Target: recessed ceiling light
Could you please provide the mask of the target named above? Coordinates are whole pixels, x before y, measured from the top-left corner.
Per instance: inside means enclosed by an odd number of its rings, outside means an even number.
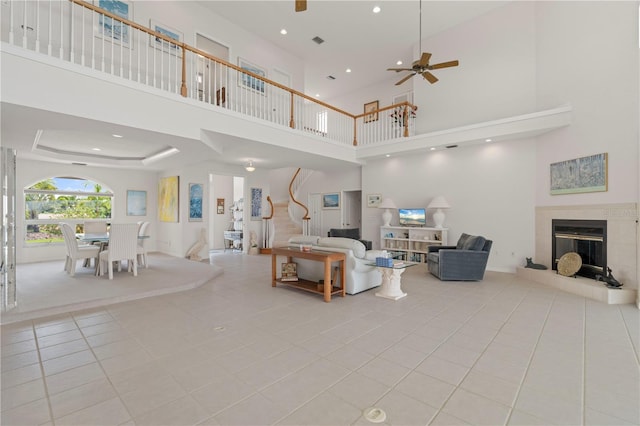
[[[351,73],[353,71],[349,68],[347,68],[346,71],[347,73]]]
[[[287,34],[287,30],[283,28],[283,29],[280,30],[280,34],[285,35]]]
[[[384,155],[388,158],[392,155],[389,154]]]
[[[431,147],[430,150],[433,151],[437,149],[435,147]]]
[[[118,134],[113,134],[111,135],[115,138],[123,138],[123,136]]]
[[[316,97],[320,97],[320,95],[318,93],[314,96]]]
[[[373,9],[373,13],[379,13],[381,10],[382,9],[378,6],[375,6]]]
[[[399,59],[396,63],[396,65],[401,65],[404,63],[400,60]]]
[[[101,151],[101,149],[96,147],[97,148],[92,148],[93,151]]]
[[[484,142],[492,142],[492,139],[488,138],[484,140],[486,141]]]

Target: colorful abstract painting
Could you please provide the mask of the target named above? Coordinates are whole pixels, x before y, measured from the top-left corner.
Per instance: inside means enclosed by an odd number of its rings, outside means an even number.
[[[198,183],[190,183],[189,186],[189,221],[202,221],[203,215],[202,217],[203,210],[202,206],[203,200],[203,185]]]
[[[162,178],[161,177],[159,189],[158,202],[159,217],[161,222],[179,222],[179,176],[171,176]]]

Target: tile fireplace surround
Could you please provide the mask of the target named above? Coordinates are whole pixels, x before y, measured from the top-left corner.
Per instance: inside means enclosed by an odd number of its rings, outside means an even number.
[[[637,265],[638,255],[637,251],[636,220],[638,216],[637,204],[633,203],[623,204],[581,205],[571,206],[545,206],[536,208],[535,241],[535,254],[534,261],[545,265],[550,269],[546,271],[536,271],[524,268],[518,268],[518,273],[526,275],[533,280],[546,283],[573,293],[578,293],[588,297],[608,303],[636,303],[638,286]],[[552,253],[552,219],[587,220],[607,220],[607,263],[616,279],[624,284],[621,290],[609,290],[603,284],[584,277],[570,278],[558,276],[555,271],[551,271]]]

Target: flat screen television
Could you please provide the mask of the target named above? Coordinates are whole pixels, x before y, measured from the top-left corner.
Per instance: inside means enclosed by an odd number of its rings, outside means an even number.
[[[399,208],[399,226],[415,226],[417,227],[426,225],[426,212],[424,208]]]

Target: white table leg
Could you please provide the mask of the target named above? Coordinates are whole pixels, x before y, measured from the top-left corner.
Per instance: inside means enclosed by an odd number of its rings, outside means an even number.
[[[406,296],[406,293],[402,292],[401,285],[401,274],[404,272],[405,268],[378,268],[382,274],[382,280],[380,292],[375,293],[376,296],[382,297],[394,300],[397,300]]]

